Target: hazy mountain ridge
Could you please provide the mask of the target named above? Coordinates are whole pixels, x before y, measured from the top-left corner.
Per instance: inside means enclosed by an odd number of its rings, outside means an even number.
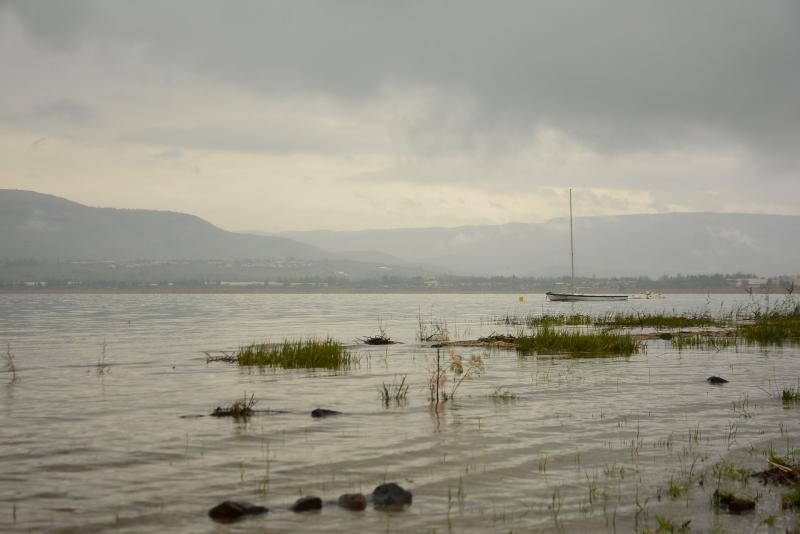
[[[743,271],[768,275],[794,273],[800,270],[800,250],[789,243],[789,236],[800,234],[800,216],[714,213],[670,213],[660,214],[578,217],[574,221],[576,275],[629,276]],[[374,249],[412,261],[439,267],[455,273],[483,275],[556,276],[569,273],[569,219],[560,218],[537,224],[516,223],[491,226],[467,226],[455,228],[398,229],[337,232],[287,232],[280,235],[333,251],[356,249]]]
[[[195,216],[167,211],[137,210],[90,207],[55,196],[21,190],[0,190],[0,259],[75,260],[192,259],[277,258],[291,257],[318,260],[330,258],[334,255],[309,245],[278,236],[255,236],[225,231]]]
[[[317,275],[358,272],[360,276],[415,276],[439,271],[471,275],[559,276],[569,273],[569,219],[561,218],[538,224],[515,223],[502,225],[351,231],[323,231],[287,232],[280,235],[252,235],[225,231],[195,216],[168,211],[128,210],[88,207],[59,197],[26,191],[0,190],[0,260],[34,259],[43,261],[164,259],[177,260],[296,258],[324,263],[328,266],[310,265],[301,269]],[[764,275],[793,274],[800,271],[800,250],[789,243],[789,236],[800,234],[800,216],[705,213],[672,213],[578,218],[574,219],[576,275],[605,277],[674,274],[696,274],[720,272],[752,272]]]

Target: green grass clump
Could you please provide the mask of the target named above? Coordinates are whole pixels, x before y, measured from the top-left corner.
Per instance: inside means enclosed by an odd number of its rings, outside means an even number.
[[[616,313],[616,314],[597,319],[597,324],[606,326],[625,327],[655,328],[660,329],[675,328],[724,326],[725,320],[713,318],[709,313],[684,314],[680,315],[660,313]]]
[[[535,351],[539,354],[575,354],[598,355],[629,355],[639,352],[643,345],[641,341],[637,340],[628,334],[605,332],[577,332],[553,329],[549,326],[544,326],[530,336],[519,336],[516,340],[518,351],[523,352]]]
[[[800,390],[792,388],[786,388],[788,389],[783,389],[781,398],[783,402],[788,404],[791,403],[796,403],[800,402]]]
[[[800,484],[796,484],[794,490],[786,493],[782,493],[782,507],[785,509],[796,509],[800,508]]]
[[[785,342],[794,343],[800,343],[800,304],[793,295],[788,295],[784,301],[772,308],[768,308],[764,311],[757,309],[752,315],[750,324],[739,325],[736,333],[748,342],[761,345],[780,345]]]
[[[278,367],[286,369],[307,369],[318,368],[339,370],[347,368],[351,365],[352,355],[338,342],[330,338],[324,340],[312,339],[293,341],[286,340],[281,345],[276,345],[261,343],[254,343],[248,346],[240,348],[235,355],[237,363],[241,366]]]
[[[740,326],[737,333],[748,342],[763,345],[780,345],[786,342],[800,342],[800,315],[793,317],[765,317],[757,319],[753,324]]]

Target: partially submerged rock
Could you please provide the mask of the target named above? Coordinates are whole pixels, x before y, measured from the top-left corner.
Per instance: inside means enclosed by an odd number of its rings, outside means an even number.
[[[291,510],[295,512],[303,512],[315,510],[320,510],[322,507],[322,502],[321,498],[314,496],[307,496],[299,499],[292,505]]]
[[[715,384],[715,385],[728,383],[728,380],[725,379],[718,376],[712,376],[708,378],[705,380],[711,384]]]
[[[738,497],[730,493],[716,490],[713,495],[714,502],[718,507],[725,508],[732,514],[739,514],[750,511],[755,510],[755,500]]]
[[[311,416],[315,418],[325,417],[337,415],[341,415],[343,413],[338,411],[322,408],[318,408],[311,411]]]
[[[372,496],[373,505],[377,508],[386,507],[398,508],[412,504],[412,496],[411,492],[404,489],[396,483],[391,482],[377,486],[374,490]]]
[[[344,494],[339,497],[337,502],[340,507],[351,510],[360,511],[365,509],[367,505],[367,497],[360,493],[356,493],[354,494]]]
[[[267,513],[268,509],[266,507],[254,505],[248,502],[242,501],[224,501],[209,510],[208,514],[213,520],[225,522],[234,521],[248,515],[255,515]]]

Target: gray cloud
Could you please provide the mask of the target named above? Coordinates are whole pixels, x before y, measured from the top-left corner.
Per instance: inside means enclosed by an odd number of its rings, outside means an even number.
[[[544,123],[561,129],[604,150],[620,151],[687,144],[740,142],[767,153],[789,155],[798,151],[800,72],[800,4],[791,0],[748,1],[744,0],[683,1],[654,4],[630,0],[600,2],[558,2],[506,1],[488,6],[483,2],[237,2],[151,2],[137,3],[107,2],[59,3],[28,1],[10,4],[33,36],[50,46],[136,47],[165,72],[185,72],[274,94],[321,93],[347,102],[378,97],[388,85],[431,87],[446,97],[468,97],[476,103],[468,119],[474,126],[529,131]]]

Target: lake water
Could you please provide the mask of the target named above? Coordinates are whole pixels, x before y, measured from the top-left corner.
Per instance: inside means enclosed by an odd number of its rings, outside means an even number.
[[[493,322],[497,316],[570,312],[598,314],[611,310],[724,311],[753,303],[750,296],[670,295],[661,300],[608,303],[547,303],[542,295],[527,295],[523,304],[513,295],[172,295],[0,294],[0,340],[3,354],[13,353],[18,380],[0,373],[0,531],[233,532],[422,532],[633,531],[656,526],[656,515],[680,525],[690,519],[692,530],[768,531],[762,519],[775,513],[777,527],[797,528],[797,516],[780,511],[780,491],[752,480],[736,490],[760,498],[755,513],[739,517],[714,511],[709,499],[715,488],[736,483],[721,474],[720,463],[762,471],[769,449],[782,456],[798,448],[800,407],[785,407],[777,397],[782,387],[798,387],[800,349],[791,346],[765,349],[742,346],[727,351],[675,351],[669,341],[649,340],[646,352],[629,358],[519,357],[515,351],[457,348],[461,356],[480,355],[486,365],[482,375],[461,385],[455,398],[433,409],[428,401],[427,381],[436,350],[416,340],[420,322],[444,324],[454,340],[516,330]],[[251,342],[328,335],[349,345],[359,363],[346,372],[258,371],[224,363],[206,363],[205,351],[228,350]],[[342,493],[366,493],[385,481],[395,481],[414,493],[414,505],[401,512],[353,512],[326,505],[321,512],[294,514],[287,507],[306,494],[334,500]],[[207,510],[224,499],[245,500],[271,508],[269,514],[222,526],[209,520]],[[200,416],[252,393],[264,412],[244,421]],[[377,388],[405,374],[410,387],[406,404],[384,406]],[[401,345],[370,347],[355,343],[355,338],[376,334],[380,326]],[[320,420],[309,416],[317,406],[338,410],[346,414]],[[719,374],[731,383],[712,387],[704,379]]]

